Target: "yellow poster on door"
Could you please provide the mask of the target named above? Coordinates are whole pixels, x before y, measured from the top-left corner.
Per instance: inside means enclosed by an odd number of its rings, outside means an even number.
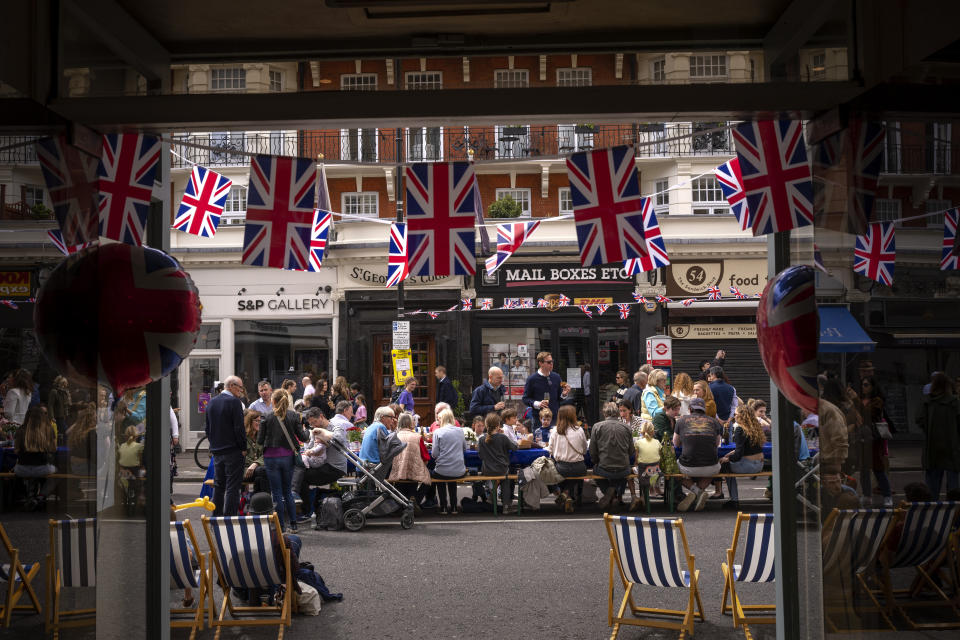
[[[391,351],[394,377],[394,383],[398,385],[402,384],[407,378],[413,374],[412,365],[412,352],[408,349],[395,349]]]

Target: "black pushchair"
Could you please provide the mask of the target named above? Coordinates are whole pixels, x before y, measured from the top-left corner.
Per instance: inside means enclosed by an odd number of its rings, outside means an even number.
[[[342,497],[343,515],[343,526],[350,531],[358,531],[365,526],[367,518],[400,515],[400,524],[406,530],[414,525],[414,508],[412,503],[390,483],[386,479],[392,467],[392,461],[407,445],[393,433],[385,435],[381,432],[378,436],[378,444],[380,463],[372,469],[368,469],[359,457],[336,439],[330,441],[330,445],[342,453],[355,467],[358,473],[364,477],[357,483],[357,488],[345,492]]]

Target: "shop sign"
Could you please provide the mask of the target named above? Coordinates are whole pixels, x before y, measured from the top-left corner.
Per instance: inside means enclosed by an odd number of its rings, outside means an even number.
[[[329,298],[311,297],[294,297],[284,296],[282,297],[243,298],[237,299],[237,310],[243,312],[254,312],[273,311],[278,312],[301,311],[325,311],[330,304]]]
[[[23,270],[25,271],[0,271],[0,297],[20,297],[25,298],[30,297],[32,280],[32,276],[31,271]]]
[[[574,298],[573,305],[588,305],[609,304],[613,304],[613,298],[609,297],[593,297],[589,298]]]
[[[634,283],[634,276],[621,266],[608,266],[584,267],[578,264],[562,264],[546,267],[541,265],[502,267],[499,271],[503,273],[502,281],[507,287],[581,285],[619,283]]]
[[[345,270],[347,276],[351,281],[365,285],[382,287],[386,285],[387,277],[385,272],[374,271],[361,266],[354,266]],[[404,280],[404,286],[419,285],[424,285],[442,283],[451,280],[457,276],[411,276]]]
[[[724,298],[730,296],[730,287],[736,287],[744,294],[749,296],[763,291],[767,281],[767,261],[763,259],[749,260],[722,260],[672,263],[668,268],[666,287],[668,296],[705,295],[711,286],[719,287]]]
[[[675,324],[669,327],[670,336],[677,339],[705,340],[714,339],[756,339],[756,324]]]
[[[646,338],[646,359],[648,363],[655,367],[672,367],[672,346],[671,337],[659,335]]]

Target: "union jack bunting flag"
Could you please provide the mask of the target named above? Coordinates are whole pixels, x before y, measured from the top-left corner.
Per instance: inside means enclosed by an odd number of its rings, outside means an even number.
[[[592,318],[593,314],[592,310],[590,309],[590,305],[583,304],[579,305],[578,305],[581,311],[588,316]]]
[[[851,146],[850,150],[853,160],[851,175],[852,181],[850,193],[853,202],[848,201],[848,210],[852,211],[856,218],[857,229],[862,229],[871,218],[878,187],[878,178],[882,163],[882,153],[885,136],[885,127],[877,122],[852,119],[846,132]]]
[[[615,306],[617,306],[619,310],[619,317],[623,320],[628,319],[630,312],[630,304],[626,303],[619,303]]]
[[[753,224],[743,189],[742,178],[739,166],[739,160],[735,158],[715,168],[715,175],[722,192],[737,220],[741,230],[749,230]]]
[[[687,307],[691,306],[696,300],[695,298],[688,298],[681,301],[682,306]]]
[[[103,136],[103,144],[97,174],[97,186],[99,193],[99,234],[113,240],[137,246],[142,245],[151,198],[151,194],[159,163],[161,149],[159,138],[140,134],[108,134]]]
[[[632,144],[610,148],[571,154],[566,161],[569,183],[582,265],[589,266],[629,260],[646,256],[648,252],[644,227],[643,204]]]
[[[656,301],[661,304],[664,304],[672,302],[672,301],[669,297],[662,295],[657,295],[656,297]]]
[[[558,301],[558,307],[566,307],[571,303],[571,299],[564,294],[560,294]]]
[[[738,299],[745,299],[747,296],[740,291],[739,287],[731,286],[729,290],[734,297]]]
[[[195,166],[187,183],[173,226],[177,229],[200,237],[214,237],[232,184],[230,179],[200,166]]]
[[[98,209],[97,178],[98,158],[86,154],[68,143],[64,135],[51,138],[42,138],[35,143],[35,149],[42,174],[60,230],[67,245],[76,245],[97,240],[98,230]]]
[[[876,222],[869,225],[866,235],[857,236],[855,245],[853,270],[871,279],[891,287],[893,281],[895,261],[895,230],[893,222]]]
[[[445,310],[447,312],[451,312],[457,310],[458,306],[456,304]]]
[[[316,164],[312,159],[279,156],[257,155],[251,158],[242,264],[301,270],[308,270],[311,238],[315,212]]]
[[[315,272],[319,272],[321,268],[327,246],[332,220],[332,212],[321,209],[317,209],[314,214],[314,220],[311,233],[309,266],[308,271]]]
[[[481,310],[488,310],[492,309],[493,302],[493,298],[479,298],[480,306]]]
[[[395,286],[408,277],[410,273],[407,258],[407,227],[406,223],[392,223],[390,232],[386,287],[391,287]]]
[[[608,309],[610,305],[608,304],[597,304],[599,305],[595,305],[598,313],[598,315],[600,315],[604,314],[607,309]]]
[[[955,208],[945,212],[944,217],[944,232],[942,252],[942,257],[940,265],[940,270],[957,270],[960,253],[960,242],[957,242],[957,234],[958,218],[960,218],[960,208]]]
[[[437,319],[439,314],[437,313],[439,312],[428,311],[427,313],[430,317],[432,319]]]
[[[670,263],[654,209],[653,198],[643,198],[642,208],[645,239],[647,254],[641,257],[624,261],[624,267],[628,274],[633,275],[669,265]]]
[[[733,132],[746,201],[752,220],[753,236],[784,231],[813,224],[813,189],[801,122],[797,120],[766,120],[739,124]]]
[[[722,299],[722,296],[720,288],[716,286],[710,286],[708,290],[708,300],[718,300]]]
[[[520,308],[527,309],[534,308],[534,303],[533,298],[522,298],[521,301]]]
[[[466,162],[448,163],[417,163],[408,165],[405,170],[410,272],[415,276],[474,275],[475,271],[474,257],[475,247],[475,197],[476,181],[472,165]]]
[[[47,233],[52,244],[62,253],[69,256],[89,246],[94,243],[87,242],[76,245],[67,245],[64,241],[60,230],[49,230]]]
[[[549,302],[544,298],[539,298],[536,303],[537,308],[546,308],[549,306]]]
[[[4,305],[12,310],[19,310],[19,306],[14,301],[10,300],[0,300],[0,304]]]
[[[821,253],[818,246],[815,242],[814,245],[814,267],[820,270],[825,273],[829,273],[823,261]]]
[[[632,294],[634,298],[636,303],[641,304],[645,304],[647,303],[647,299],[642,295],[638,293],[635,292]]]
[[[497,253],[486,259],[485,264],[488,275],[492,275],[529,237],[539,225],[540,221],[526,222],[503,224],[497,225]]]
[[[472,299],[468,298],[464,298],[460,300],[462,305],[461,310],[463,311],[471,311],[473,307]]]
[[[517,298],[504,298],[503,305],[502,309],[515,309],[520,308],[520,300]]]

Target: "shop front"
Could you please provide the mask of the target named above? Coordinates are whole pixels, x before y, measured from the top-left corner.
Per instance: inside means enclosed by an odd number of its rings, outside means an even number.
[[[614,266],[583,267],[579,263],[507,263],[492,277],[478,275],[476,309],[484,298],[491,298],[491,309],[471,312],[473,375],[478,385],[491,365],[503,369],[508,401],[521,402],[525,379],[537,369],[536,354],[544,350],[554,356],[554,371],[576,391],[578,408],[587,420],[596,420],[602,402],[609,401],[617,389],[616,372],[622,370],[632,374],[642,364],[644,337],[660,333],[660,307],[654,302],[646,308],[631,303],[628,318],[622,319],[615,303],[632,302],[637,278]],[[577,305],[589,305],[593,317],[588,317]],[[570,298],[569,306],[559,306],[560,295]],[[543,297],[547,307],[536,308],[536,302]],[[602,315],[596,305],[610,305]]]
[[[337,371],[351,382],[357,382],[365,394],[368,408],[379,406],[391,398],[394,387],[392,357],[392,322],[398,319],[398,290],[385,288],[385,265],[379,260],[374,267],[369,261],[342,262],[339,266],[339,287],[343,296],[339,321],[340,344]],[[464,382],[462,373],[469,370],[469,353],[458,345],[470,344],[470,324],[462,313],[441,313],[435,320],[425,313],[403,317],[410,322],[410,344],[413,374],[419,384],[414,392],[415,410],[422,420],[432,421],[436,392],[435,367],[444,365],[452,380]],[[413,277],[404,280],[403,307],[406,312],[445,310],[455,306],[459,309],[463,278],[459,276],[437,277]]]
[[[192,445],[204,430],[204,409],[217,382],[232,374],[241,376],[250,400],[256,399],[258,381],[267,380],[276,388],[286,379],[293,379],[298,383],[297,395],[302,394],[301,381],[305,375],[316,375],[323,371],[331,373],[336,354],[334,321],[338,305],[335,297],[337,282],[336,269],[325,266],[319,274],[243,267],[219,268],[192,267],[189,271],[200,292],[203,322],[196,346],[179,370],[179,379],[186,382],[179,385],[182,430],[185,434],[186,446]]]

